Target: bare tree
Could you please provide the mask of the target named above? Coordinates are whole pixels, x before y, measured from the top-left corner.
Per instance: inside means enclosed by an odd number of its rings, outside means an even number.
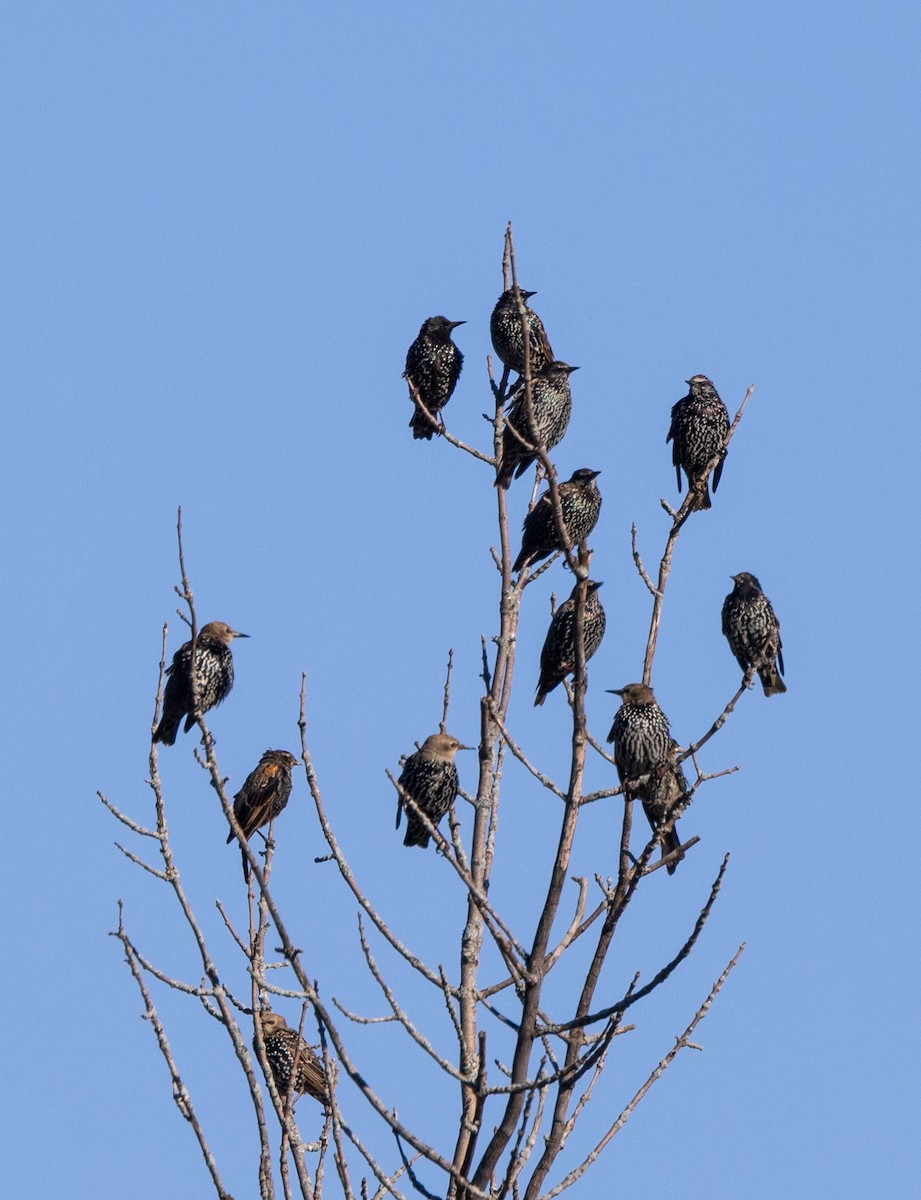
[[[752,681],[753,667],[716,717],[703,716],[700,735],[687,747],[674,746],[674,765],[691,775],[637,855],[631,848],[633,797],[650,781],[640,778],[615,785],[614,759],[587,726],[584,621],[592,551],[570,542],[553,462],[522,428],[512,432],[538,463],[532,505],[541,479],[548,487],[562,549],[538,567],[514,573],[506,489],[492,486],[501,458],[510,396],[523,394],[528,427],[534,428],[529,338],[524,336],[524,372],[514,384],[507,367],[496,382],[490,363],[492,454],[467,445],[436,421],[444,441],[482,464],[483,484],[495,493],[498,545],[491,551],[497,577],[497,629],[480,644],[482,668],[476,791],[460,797],[473,816],[467,836],[452,805],[445,833],[390,774],[396,801],[421,822],[437,849],[442,870],[467,899],[462,927],[444,931],[445,954],[438,964],[427,963],[398,937],[393,917],[381,912],[351,868],[330,821],[309,746],[306,677],[298,701],[302,767],[330,861],[342,875],[344,903],[357,905],[357,947],[387,1009],[385,1018],[368,1018],[326,998],[303,943],[276,903],[272,887],[272,825],[264,854],[253,849],[237,822],[209,729],[194,697],[202,747],[195,754],[249,866],[247,926],[241,930],[218,900],[227,938],[245,986],[232,990],[233,968],[218,962],[188,896],[172,846],[156,745],[152,743],[149,764],[154,819],[144,825],[101,796],[103,803],[149,853],[118,844],[122,853],[169,890],[201,962],[201,979],[196,984],[172,977],[147,958],[133,938],[120,901],[116,931],[171,1078],[174,1101],[194,1132],[218,1197],[230,1197],[152,997],[162,987],[195,1001],[225,1032],[251,1099],[259,1150],[260,1197],[320,1197],[327,1186],[331,1148],[336,1191],[344,1197],[433,1195],[422,1179],[441,1176],[437,1194],[457,1199],[516,1197],[549,1200],[582,1178],[676,1056],[685,1049],[743,951],[732,952],[674,1043],[649,1051],[649,1068],[629,1099],[587,1146],[571,1151],[569,1142],[622,1038],[635,1030],[628,1020],[638,1004],[663,987],[694,949],[724,883],[727,854],[678,946],[660,949],[661,967],[644,983],[637,974],[621,995],[601,997],[600,978],[628,907],[642,902],[645,880],[692,850],[697,838],[656,859],[685,807],[703,784],[736,768],[703,773],[696,754],[721,728]],[[515,674],[518,622],[527,587],[561,559],[576,581],[574,659],[567,682],[569,766],[565,778],[553,779],[510,730],[507,717]],[[528,920],[516,928],[491,899],[493,881],[516,868],[497,851],[503,769],[510,754],[557,803],[558,825],[544,834],[552,861],[540,901]],[[353,1049],[349,1027],[382,1021],[400,1027],[418,1080],[433,1073],[457,1092],[456,1120],[436,1141],[401,1121],[396,1096],[372,1087]],[[580,814],[599,801],[623,809],[616,875],[609,877],[611,855],[599,854],[595,878],[577,877],[572,899],[565,897]],[[677,509],[661,501],[669,526],[655,579],[644,565],[633,528],[632,556],[652,603],[642,682],[650,682],[675,544],[696,504],[692,486]],[[304,1141],[296,1117],[299,1057],[307,1055],[326,1080],[321,1131],[313,1142]],[[395,971],[380,962],[381,954],[405,965],[438,1000],[417,1014],[400,997]],[[297,1047],[287,1075],[278,1074],[278,1047],[261,1019],[274,1005],[289,1012],[288,1046]],[[184,560],[181,514],[178,527],[181,601],[195,651],[198,615]],[[514,291],[524,334],[527,319],[508,228],[503,261],[504,287]],[[610,763],[612,787],[586,794],[583,783],[590,754]],[[453,657],[449,654],[440,730],[448,728]],[[167,638],[165,625],[153,729],[162,707]],[[720,463],[751,393],[750,388],[707,475]],[[439,1048],[445,1013],[456,1048],[448,1057]],[[374,1123],[389,1131],[393,1147],[386,1160],[380,1142]],[[550,974],[566,983],[549,994]],[[453,947],[458,966],[447,970]],[[411,398],[426,413],[417,391]]]

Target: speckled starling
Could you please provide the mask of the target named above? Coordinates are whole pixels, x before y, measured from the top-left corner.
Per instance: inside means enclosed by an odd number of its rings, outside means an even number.
[[[714,494],[719,484],[725,456],[725,441],[729,428],[728,412],[711,381],[703,375],[694,375],[688,380],[689,394],[674,405],[671,412],[671,424],[666,441],[673,441],[673,461],[680,491],[682,469],[686,475],[689,487],[696,493],[690,511],[710,509],[711,503],[706,476],[706,466],[718,454],[722,454],[712,474],[712,484]]]
[[[559,443],[565,434],[571,414],[572,402],[569,375],[579,368],[555,360],[541,369],[532,379],[531,389],[534,427],[529,424],[525,387],[520,387],[505,419],[528,444],[542,447],[546,453]],[[527,450],[511,428],[506,427],[503,432],[502,455],[496,479],[496,486],[508,488],[514,475],[520,477],[535,459],[535,454]]]
[[[199,631],[196,648],[196,676],[199,710],[202,715],[221,703],[231,691],[234,679],[233,664],[230,644],[234,638],[250,636],[234,630],[224,622],[214,621],[207,624]],[[153,743],[174,744],[180,722],[186,717],[184,728],[187,733],[195,722],[194,704],[191,674],[191,640],[179,648],[166,672],[168,676],[164,696],[162,718],[153,736]]]
[[[576,665],[576,607],[579,584],[577,584],[569,597],[554,613],[541,653],[540,662],[540,677],[534,702],[535,707],[542,705],[546,696],[560,684],[566,676],[574,673]],[[583,616],[583,636],[584,658],[586,662],[594,655],[601,643],[605,631],[606,617],[598,597],[598,589],[603,585],[599,582],[588,581],[586,598]]]
[[[524,375],[524,342],[521,319],[513,288],[502,294],[497,302],[491,315],[490,328],[492,343],[497,355],[503,364],[520,375]],[[519,293],[524,304],[529,334],[529,363],[532,376],[554,359],[544,326],[539,316],[527,306],[527,301],[536,292],[519,289]]]
[[[406,758],[398,783],[400,787],[428,818],[436,827],[457,796],[459,783],[454,757],[458,750],[471,748],[462,744],[458,739],[446,733],[437,733],[427,738],[420,749]],[[427,847],[431,836],[417,814],[408,811],[404,845]],[[401,793],[397,815],[397,827],[404,804]]]
[[[295,756],[285,750],[267,750],[256,767],[248,776],[234,799],[234,814],[247,840],[261,827],[267,824],[280,814],[288,803],[292,787],[292,771],[298,761]],[[250,872],[249,859],[241,847],[244,877],[248,883]],[[227,844],[237,839],[232,829],[227,838]]]
[[[726,598],[722,608],[722,630],[737,661],[744,672],[754,665],[762,682],[764,694],[769,696],[786,692],[786,686],[780,677],[784,669],[779,629],[780,625],[769,600],[763,592],[757,578],[746,572],[731,576],[736,586]]]
[[[678,816],[689,801],[690,789],[682,765],[674,760],[681,747],[672,740],[668,760],[651,769],[647,783],[642,790],[641,798],[644,811],[653,830],[666,821],[676,805],[680,805]],[[663,839],[662,856],[678,851],[676,859],[665,868],[670,873],[674,873],[678,862],[684,857],[679,839],[674,829]]]
[[[568,533],[570,545],[577,546],[587,539],[598,520],[603,499],[594,480],[601,472],[582,467],[574,473],[569,480],[559,485],[560,506],[564,525]],[[549,489],[540,498],[524,520],[521,550],[513,566],[513,571],[518,572],[529,562],[537,562],[564,548],[558,533]]]
[[[291,1087],[291,1104],[301,1095],[306,1093],[325,1104],[328,1099],[327,1081],[322,1062],[295,1029],[290,1029],[282,1015],[269,1011],[262,1011],[261,1018],[263,1039],[267,1061],[272,1073],[279,1094],[283,1101]],[[254,1036],[253,1045],[256,1050],[257,1042]],[[292,1070],[295,1078],[292,1084]]]
[[[436,422],[441,409],[446,405],[454,390],[462,369],[463,355],[451,339],[451,332],[465,321],[450,321],[443,316],[433,316],[424,322],[417,337],[407,352],[404,377],[410,385],[410,399],[414,402],[415,412],[409,423],[416,439],[430,439],[439,427],[425,415],[416,400],[413,389],[418,393],[418,397]]]
[[[622,699],[607,740],[614,743],[614,756],[619,778],[622,784],[648,776],[646,782],[625,790],[627,798],[640,799],[653,831],[657,829],[671,807],[688,789],[683,770],[674,761],[676,746],[671,736],[667,718],[657,703],[651,688],[643,683],[634,683],[613,691]],[[663,858],[680,850],[681,843],[673,828],[664,837],[661,845]],[[677,859],[666,867],[669,874],[675,873]]]

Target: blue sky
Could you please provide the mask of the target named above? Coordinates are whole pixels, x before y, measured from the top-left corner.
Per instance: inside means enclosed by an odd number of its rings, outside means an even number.
[[[329,808],[355,869],[410,942],[455,962],[438,935],[463,909],[441,863],[400,846],[386,770],[438,725],[446,650],[456,650],[451,732],[476,738],[480,636],[495,631],[494,500],[488,471],[439,442],[413,443],[402,371],[406,348],[426,315],[460,318],[465,370],[446,416],[459,436],[487,448],[485,359],[506,221],[513,220],[520,275],[563,358],[578,365],[571,429],[554,456],[561,474],[597,467],[605,502],[593,543],[609,630],[590,670],[589,723],[606,735],[615,688],[639,676],[649,605],[628,553],[632,521],[648,566],[665,542],[660,496],[677,500],[666,437],[669,409],[695,371],[711,376],[732,412],[755,383],[712,510],[685,529],[669,590],[653,683],[680,741],[700,735],[731,694],[738,674],[719,631],[719,608],[737,570],[758,574],[782,620],[789,694],[771,702],[753,693],[702,758],[705,770],[744,769],[706,786],[682,824],[703,840],[672,880],[655,875],[609,971],[612,996],[639,969],[648,977],[685,937],[725,851],[733,856],[722,899],[691,963],[645,1013],[598,1107],[601,1122],[671,1043],[741,940],[748,950],[696,1039],[596,1167],[595,1195],[637,1178],[647,1199],[905,1195],[914,1179],[918,1102],[918,868],[913,853],[917,703],[913,676],[917,533],[910,497],[918,453],[921,18],[916,5],[744,4],[182,4],[82,6],[33,0],[7,5],[0,49],[3,243],[0,385],[5,403],[2,776],[7,812],[4,1128],[18,1195],[203,1196],[208,1183],[114,941],[117,898],[140,945],[167,970],[197,978],[191,951],[164,896],[118,855],[96,788],[142,820],[150,816],[147,755],[163,620],[177,647],[175,509],[183,505],[187,560],[202,620],[221,618],[252,636],[236,647],[237,689],[212,721],[222,767],[237,787],[268,745],[296,749],[299,676],[307,671],[311,746]],[[327,991],[360,1011],[382,1011],[357,955],[352,904],[331,875],[301,777],[285,820],[274,883]],[[160,756],[177,854],[229,972],[241,971],[212,914],[215,896],[242,911],[239,865],[187,738]],[[216,1031],[172,996],[157,997],[235,1195],[254,1194],[246,1100]],[[563,698],[531,708],[550,591],[571,587],[557,567],[529,591],[521,632],[513,727],[550,772],[566,761]],[[556,812],[512,767],[502,806],[508,866],[495,895],[522,913],[554,843]],[[614,861],[615,813],[599,805],[586,818],[575,866],[589,874]],[[399,1042],[349,1033],[386,1095]],[[401,1114],[436,1120],[440,1103],[426,1081],[402,1096]],[[523,481],[509,493],[516,525],[528,501]],[[597,759],[588,768],[592,787],[611,782]]]

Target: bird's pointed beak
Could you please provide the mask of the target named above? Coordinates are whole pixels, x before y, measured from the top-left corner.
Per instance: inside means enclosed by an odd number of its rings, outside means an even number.
[[[249,638],[250,636],[249,634],[237,631],[232,631],[232,636],[235,638]]]
[[[450,327],[453,331],[453,329],[467,323],[465,319],[457,321],[450,322]]]

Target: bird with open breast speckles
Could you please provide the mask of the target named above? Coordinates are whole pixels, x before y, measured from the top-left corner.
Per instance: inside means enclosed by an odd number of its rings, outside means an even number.
[[[396,823],[398,828],[403,808],[407,808],[407,825],[403,845],[428,847],[430,835],[419,815],[408,808],[406,798],[412,801],[435,827],[439,824],[458,794],[459,778],[454,758],[457,751],[470,748],[448,733],[436,733],[426,738],[419,750],[407,757],[398,781],[399,798]]]
[[[199,713],[203,715],[223,701],[232,689],[234,680],[233,661],[230,647],[233,639],[250,636],[234,630],[224,622],[214,621],[205,625],[198,633],[195,650],[195,673]],[[164,694],[162,717],[153,736],[153,743],[174,744],[180,722],[185,717],[185,731],[189,732],[196,719],[191,673],[192,645],[191,639],[177,650],[166,673],[168,677]]]
[[[287,751],[270,749],[264,753],[259,763],[247,777],[234,799],[234,814],[245,838],[249,840],[256,831],[276,818],[287,805],[293,787],[292,772],[299,759]],[[249,859],[241,847],[244,878],[248,883],[250,872]],[[227,844],[237,839],[232,829],[227,838]]]
[[[726,636],[731,650],[743,672],[756,667],[766,697],[786,692],[786,686],[781,678],[784,669],[779,621],[757,578],[749,573],[743,572],[731,577],[735,585],[733,591],[725,598],[721,615],[722,632]]]
[[[280,1014],[265,1010],[261,1014],[262,1032],[266,1058],[282,1102],[287,1096],[290,1088],[292,1105],[301,1094],[308,1094],[325,1105],[328,1101],[328,1087],[322,1061]],[[258,1049],[257,1040],[254,1035],[253,1043],[254,1049]]]
[[[514,476],[520,477],[535,460],[536,454],[526,448],[521,439],[528,445],[540,448],[546,453],[561,441],[567,429],[572,409],[572,399],[569,376],[579,368],[559,361],[551,361],[532,377],[531,402],[533,426],[529,416],[526,391],[523,385],[518,391],[506,416],[507,424],[503,431],[501,458],[497,473],[496,486],[508,488]]]
[[[613,691],[623,701],[617,711],[607,740],[614,743],[614,756],[620,782],[634,784],[624,793],[628,799],[640,799],[651,828],[656,831],[671,807],[688,789],[682,768],[674,760],[677,747],[671,736],[668,720],[656,701],[651,687],[642,683],[634,683]],[[673,827],[662,839],[662,858],[677,852],[680,859],[681,842]],[[673,874],[677,864],[677,859],[667,865],[668,874]],[[645,783],[636,782],[645,777]]]
[[[690,487],[695,493],[690,511],[709,509],[711,505],[706,469],[715,456],[721,455],[712,473],[712,486],[714,494],[719,484],[724,462],[729,423],[728,413],[713,384],[705,375],[694,375],[688,380],[689,394],[675,404],[671,411],[671,422],[666,441],[674,443],[672,455],[680,491],[682,470]]]
[[[525,372],[524,353],[524,341],[521,316],[513,289],[509,289],[500,296],[491,314],[490,325],[491,340],[496,354],[505,366],[521,375]],[[532,375],[552,361],[554,356],[543,323],[538,315],[527,305],[527,300],[537,292],[519,289],[529,336],[529,364]]]
[[[431,439],[434,433],[440,432],[439,422],[441,409],[447,404],[455,388],[462,370],[463,355],[451,338],[452,331],[466,321],[449,321],[445,316],[433,316],[423,322],[419,333],[407,352],[404,376],[410,386],[410,399],[414,402],[415,411],[409,423],[415,439]],[[419,405],[420,400],[433,420],[423,412]]]
[[[569,675],[574,673],[576,666],[576,610],[579,587],[578,582],[569,597],[554,613],[545,639],[540,658],[540,675],[534,705],[541,706],[547,696]],[[606,626],[606,617],[598,597],[599,582],[588,580],[586,587],[586,595],[583,612],[583,646],[585,663],[593,656],[601,644]]]
[[[570,546],[576,547],[588,538],[598,521],[602,502],[602,497],[595,481],[600,471],[580,467],[569,479],[558,486],[562,523],[567,532]],[[535,563],[564,548],[559,535],[549,489],[538,500],[523,522],[522,545],[512,569],[518,573],[527,563]]]

